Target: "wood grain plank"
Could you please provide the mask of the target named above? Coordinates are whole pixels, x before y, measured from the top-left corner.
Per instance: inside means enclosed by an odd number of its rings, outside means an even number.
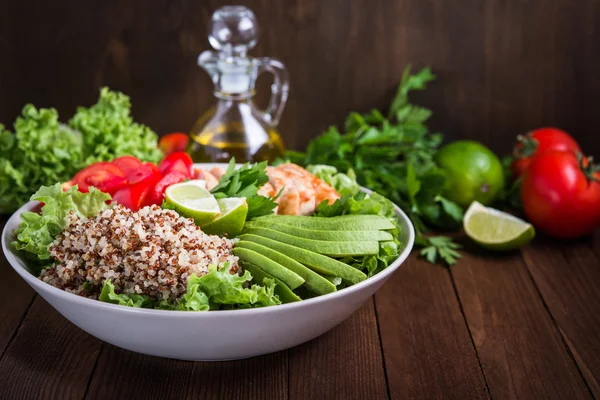
[[[289,399],[384,399],[388,397],[373,300],[370,300],[348,319],[334,329],[311,341],[290,350]]]
[[[109,399],[113,398],[132,399],[157,399],[184,398],[192,372],[193,362],[180,361],[144,355],[125,350],[105,343],[89,388],[87,399]]]
[[[494,399],[550,398],[557,399],[590,399],[590,394],[574,360],[570,356],[558,330],[542,301],[530,277],[519,253],[500,255],[488,253],[470,248],[461,261],[451,269],[459,297],[491,394]]]
[[[26,317],[0,363],[0,376],[2,380],[0,387],[0,399],[43,399],[47,398],[76,399],[83,398],[97,358],[100,350],[101,342],[78,328],[65,319],[38,295],[33,303]]]
[[[288,351],[281,351],[276,353],[244,360],[221,362],[198,362],[194,363],[192,376],[190,381],[187,395],[187,399],[246,399],[250,400],[273,399],[288,399]]]
[[[270,398],[283,399],[287,397],[287,351],[245,360],[222,362],[189,362],[149,356],[136,353],[105,344],[90,386],[87,398],[92,399],[122,398],[131,399],[157,399],[178,398],[201,399],[228,399],[232,398],[261,399]]]
[[[32,303],[35,293],[23,279],[21,279],[8,263],[2,251],[0,249],[0,304],[3,304],[0,308],[0,360],[14,334],[21,323],[26,312]],[[4,228],[6,218],[0,218],[0,233]]]
[[[430,265],[412,255],[378,292],[375,298],[391,397],[393,399],[484,399],[489,398],[484,379],[448,272],[444,267]]]
[[[600,261],[591,249],[587,240],[569,242],[552,240],[546,238],[524,250],[524,259],[546,305],[563,334],[564,338],[579,366],[591,391],[596,398],[600,398]],[[562,248],[562,252],[555,251]]]

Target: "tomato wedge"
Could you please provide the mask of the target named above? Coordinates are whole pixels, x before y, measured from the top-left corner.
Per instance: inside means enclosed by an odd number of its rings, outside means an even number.
[[[155,185],[161,179],[153,176],[138,183],[123,187],[114,193],[112,200],[134,211],[140,210],[139,209],[152,204],[152,198],[155,186]]]
[[[117,166],[108,162],[99,162],[90,165],[77,173],[73,179],[74,183],[78,185],[78,190],[84,193],[88,192],[90,186],[93,186],[99,190],[112,194],[129,183],[123,171]]]
[[[165,155],[169,155],[176,152],[181,152],[185,151],[188,141],[188,135],[184,133],[178,132],[174,132],[164,136],[160,138],[158,143],[158,147]]]
[[[125,156],[118,157],[111,161],[112,163],[120,168],[128,179],[131,180],[130,175],[132,174],[144,164],[136,157],[129,155]]]
[[[169,155],[162,160],[159,165],[159,168],[164,176],[170,172],[176,171],[180,172],[184,174],[190,179],[192,175],[193,162],[189,154],[182,152],[176,152]]]
[[[167,188],[171,185],[182,182],[190,178],[186,175],[178,171],[174,171],[169,173],[168,173],[158,182],[154,188],[152,200],[152,204],[161,205],[164,199],[164,193]]]
[[[133,171],[127,175],[130,184],[134,184],[147,180],[145,179],[155,178],[156,181],[162,178],[162,174],[158,167],[152,163],[139,164],[141,165],[134,171]]]

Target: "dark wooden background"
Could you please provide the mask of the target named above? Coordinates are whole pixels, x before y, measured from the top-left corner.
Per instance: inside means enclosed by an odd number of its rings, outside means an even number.
[[[477,138],[501,153],[509,151],[514,136],[541,125],[556,125],[573,133],[587,153],[600,154],[600,142],[595,119],[600,108],[600,0],[286,0],[278,1],[256,0],[241,3],[253,8],[262,26],[262,37],[253,55],[278,57],[288,66],[291,78],[291,96],[280,127],[288,147],[302,149],[307,141],[329,125],[341,123],[348,111],[387,107],[404,65],[431,66],[440,79],[427,91],[415,99],[434,110],[433,127],[447,134],[447,139]],[[161,133],[189,129],[196,118],[212,103],[211,84],[205,72],[196,66],[196,56],[207,47],[206,30],[211,13],[224,1],[154,0],[150,1],[84,0],[24,1],[0,0],[0,122],[11,123],[27,101],[40,106],[55,106],[66,120],[78,105],[92,104],[103,84],[131,95],[135,117]]]

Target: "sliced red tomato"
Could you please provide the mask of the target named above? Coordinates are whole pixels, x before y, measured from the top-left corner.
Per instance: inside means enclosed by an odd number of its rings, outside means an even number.
[[[186,175],[178,171],[174,171],[169,173],[168,173],[158,182],[154,188],[152,200],[152,204],[161,205],[164,199],[164,193],[167,188],[171,185],[182,182],[190,178]]]
[[[118,166],[124,173],[127,178],[131,180],[130,177],[131,174],[135,173],[136,170],[140,168],[143,164],[139,159],[135,157],[130,155],[118,157],[112,160],[112,164]]]
[[[161,179],[163,175],[159,169],[155,164],[151,163],[140,164],[140,166],[136,170],[131,172],[128,176],[129,182],[131,184],[135,184],[143,181],[147,179],[154,178],[157,180]]]
[[[174,132],[161,137],[158,143],[158,147],[165,155],[169,155],[176,152],[181,152],[185,151],[187,146],[188,140],[188,135],[184,133]]]
[[[152,176],[140,182],[122,188],[115,192],[112,200],[134,211],[140,210],[139,209],[152,204],[152,198],[155,186],[160,178]]]
[[[78,190],[85,193],[89,191],[89,187],[92,186],[104,192],[112,194],[119,189],[127,185],[128,181],[123,171],[117,166],[108,162],[99,162],[91,165],[78,172],[73,179],[74,183],[78,185]]]
[[[163,175],[176,171],[180,172],[184,174],[190,179],[192,175],[193,162],[189,154],[182,152],[176,152],[169,155],[162,160],[159,165],[159,168]]]

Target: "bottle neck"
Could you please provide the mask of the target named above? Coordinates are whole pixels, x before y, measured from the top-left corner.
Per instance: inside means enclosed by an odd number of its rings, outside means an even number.
[[[231,101],[245,102],[249,102],[256,92],[253,90],[247,92],[237,93],[229,93],[216,90],[212,93],[214,93],[215,97],[220,100]]]

